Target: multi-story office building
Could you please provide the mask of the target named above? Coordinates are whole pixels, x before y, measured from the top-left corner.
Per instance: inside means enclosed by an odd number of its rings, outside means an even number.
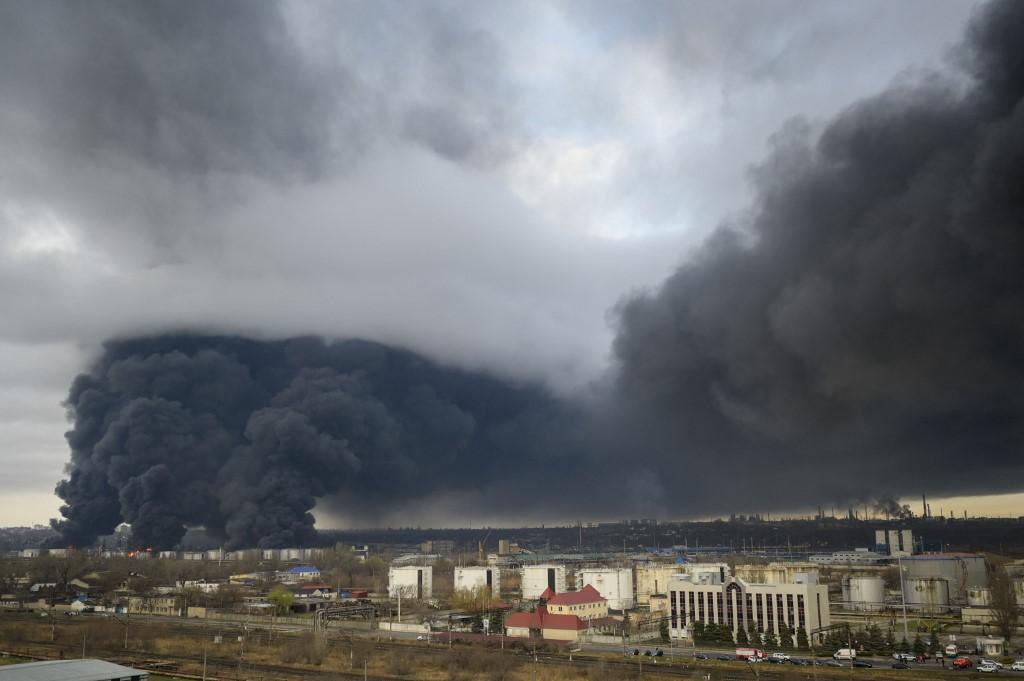
[[[759,632],[771,632],[778,637],[783,624],[795,632],[801,628],[811,637],[813,631],[831,625],[827,586],[818,584],[816,578],[812,577],[806,581],[781,584],[755,584],[730,576],[724,579],[696,581],[686,575],[674,576],[669,584],[670,633],[674,637],[691,637],[694,622],[712,623],[729,627],[736,634],[742,627],[752,639]]]

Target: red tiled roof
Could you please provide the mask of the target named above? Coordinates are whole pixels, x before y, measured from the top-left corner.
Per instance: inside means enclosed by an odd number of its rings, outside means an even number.
[[[506,627],[535,629],[542,630],[546,629],[565,630],[583,630],[587,628],[586,624],[575,615],[561,614],[549,614],[545,606],[538,606],[533,613],[514,613],[508,616],[505,621]]]
[[[540,599],[546,601],[555,596],[555,591],[551,587],[547,587],[540,596]]]
[[[595,602],[606,601],[594,587],[590,585],[586,585],[581,590],[573,592],[567,592],[556,594],[548,598],[547,602],[552,605],[576,605]]]

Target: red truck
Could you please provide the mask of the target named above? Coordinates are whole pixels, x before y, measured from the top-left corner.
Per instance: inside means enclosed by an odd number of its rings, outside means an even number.
[[[764,659],[765,655],[763,650],[751,648],[736,648],[736,659],[747,661],[760,661]]]

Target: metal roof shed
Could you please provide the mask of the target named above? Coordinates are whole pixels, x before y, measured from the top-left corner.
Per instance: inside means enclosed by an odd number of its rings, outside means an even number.
[[[0,681],[147,681],[149,673],[98,659],[76,659],[74,660],[55,660],[24,663],[0,667]]]

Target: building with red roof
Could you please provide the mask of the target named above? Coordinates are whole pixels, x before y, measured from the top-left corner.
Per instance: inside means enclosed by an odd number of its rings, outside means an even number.
[[[549,588],[541,594],[540,603],[532,613],[523,612],[510,614],[506,619],[506,635],[513,637],[529,637],[568,641],[574,641],[579,638],[580,632],[599,627],[603,629],[618,622],[608,620],[607,600],[589,584],[579,591],[558,593]]]
[[[586,585],[581,590],[554,594],[549,588],[543,595],[541,599],[550,613],[574,615],[584,620],[604,618],[608,615],[608,601],[591,585]]]
[[[538,605],[532,613],[520,612],[511,614],[505,619],[506,635],[511,637],[538,638],[557,640],[574,641],[578,639],[580,632],[587,629],[587,624],[575,615],[551,614],[544,605]]]

